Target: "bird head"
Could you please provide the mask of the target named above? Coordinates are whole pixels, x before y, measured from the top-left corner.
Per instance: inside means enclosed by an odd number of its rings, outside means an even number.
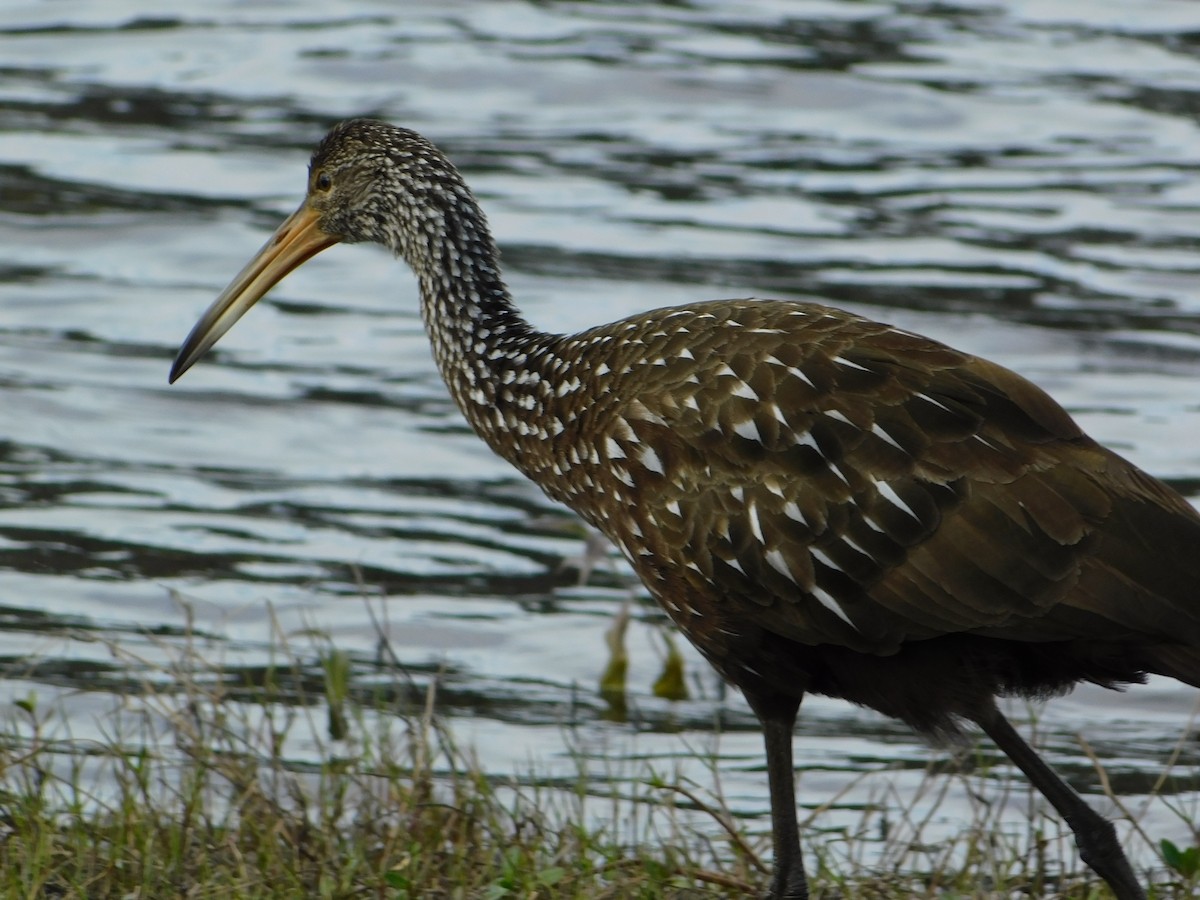
[[[255,303],[292,270],[335,243],[373,242],[385,245],[408,262],[420,277],[441,254],[437,249],[449,230],[464,233],[463,227],[451,228],[466,218],[466,239],[490,241],[473,198],[455,169],[431,143],[413,131],[373,120],[353,119],[335,126],[317,146],[310,163],[306,196],[298,209],[288,217],[210,306],[191,331],[176,357],[169,378],[172,383],[206,353]]]

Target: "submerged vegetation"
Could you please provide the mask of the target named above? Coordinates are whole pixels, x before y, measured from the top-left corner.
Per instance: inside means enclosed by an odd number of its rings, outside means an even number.
[[[274,665],[246,672],[211,661],[212,643],[196,639],[172,646],[166,663],[122,658],[141,678],[87,737],[70,734],[61,711],[31,695],[11,706],[0,752],[0,897],[69,898],[670,898],[754,896],[766,887],[767,829],[749,830],[723,805],[715,762],[709,785],[654,771],[616,771],[598,784],[581,759],[576,779],[486,774],[438,715],[436,678],[417,690],[398,665],[364,669],[318,634],[279,638]],[[949,843],[922,839],[953,779],[930,771],[918,798],[886,793],[854,832],[818,832],[821,809],[811,810],[806,822],[817,897],[1105,897],[1106,890],[1074,860],[1069,832],[1055,818],[1031,811],[1028,834],[1012,837],[996,826],[993,802],[980,798],[974,819]],[[1200,888],[1197,849],[1160,841],[1161,865],[1150,891],[1155,898],[1193,897]],[[1016,778],[1003,791],[1026,791]]]

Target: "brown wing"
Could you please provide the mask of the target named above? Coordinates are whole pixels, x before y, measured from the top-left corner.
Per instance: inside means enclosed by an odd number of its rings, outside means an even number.
[[[877,653],[893,653],[903,641],[967,632],[1024,640],[1164,638],[1184,629],[1193,641],[1200,635],[1200,606],[1191,597],[1200,577],[1200,518],[1177,494],[1087,438],[1061,407],[1028,381],[1001,367],[915,335],[820,307],[773,303],[694,307],[698,319],[650,322],[635,339],[640,359],[655,358],[643,345],[658,340],[659,371],[640,371],[637,392],[614,386],[615,402],[596,415],[608,466],[630,491],[633,532],[609,526],[652,590],[678,577],[680,559],[697,604],[714,595],[737,607],[737,618],[804,644],[834,644]],[[738,329],[737,354],[728,356],[729,330]],[[662,588],[670,606],[689,593]],[[690,616],[721,615],[722,609],[693,609]]]

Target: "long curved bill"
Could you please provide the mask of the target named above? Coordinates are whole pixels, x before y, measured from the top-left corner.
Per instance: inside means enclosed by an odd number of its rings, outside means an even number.
[[[171,368],[168,382],[173,383],[210,349],[243,315],[277,283],[301,264],[340,240],[324,231],[318,226],[318,214],[305,202],[297,211],[287,218],[200,318],[183,344]]]

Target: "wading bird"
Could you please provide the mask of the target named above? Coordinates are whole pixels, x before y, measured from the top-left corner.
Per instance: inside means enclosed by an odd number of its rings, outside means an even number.
[[[825,306],[783,301],[729,300],[658,309],[572,335],[542,333],[521,316],[500,275],[497,252],[483,213],[457,170],[435,146],[412,131],[367,119],[334,127],[312,155],[306,198],[198,321],[170,370],[173,383],[273,286],[299,264],[336,242],[376,242],[393,250],[417,275],[423,317],[437,366],[465,419],[493,450],[615,542],[666,613],[727,681],[739,687],[764,728],[775,860],[770,898],[807,898],[794,798],[792,732],[801,698],[811,691],[873,708],[935,738],[955,737],[965,722],[975,722],[1018,766],[1073,828],[1082,857],[1123,900],[1146,898],[1111,826],[1051,771],[997,709],[996,696],[1047,697],[1085,681],[1116,688],[1158,672],[1200,686],[1200,515],[1176,492],[1087,437],[1064,410],[1037,387],[1005,368],[923,337]]]

